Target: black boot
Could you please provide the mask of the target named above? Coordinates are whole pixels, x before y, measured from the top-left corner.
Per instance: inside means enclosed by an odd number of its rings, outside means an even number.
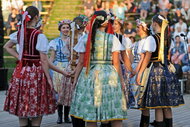
[[[163,122],[158,122],[156,121],[155,127],[164,127],[164,122],[162,121]]]
[[[142,114],[141,116],[140,127],[148,127],[149,125],[150,116],[145,116]]]
[[[111,122],[107,122],[109,123],[101,123],[101,126],[99,127],[111,127]]]
[[[167,119],[169,118],[166,118],[164,119],[165,127],[173,127],[173,119],[171,118]]]
[[[76,118],[72,116],[71,115],[72,123],[73,127],[85,127],[85,121],[84,121],[81,119]]]
[[[155,120],[149,124],[153,125],[151,126],[155,126],[156,125],[156,121]]]
[[[58,105],[57,109],[58,115],[57,124],[62,124],[63,123],[62,118],[63,114],[62,109],[63,111],[63,105]]]
[[[64,119],[65,123],[71,123],[71,121],[69,117],[70,106],[64,106]]]

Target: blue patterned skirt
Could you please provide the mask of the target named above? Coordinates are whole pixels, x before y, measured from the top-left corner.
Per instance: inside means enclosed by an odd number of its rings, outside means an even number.
[[[183,96],[181,92],[181,88],[178,80],[175,74],[169,69],[167,69],[159,63],[153,63],[149,76],[146,89],[144,95],[142,99],[142,103],[140,105],[141,109],[146,108],[154,109],[157,108],[168,108],[180,106],[180,105],[184,104]]]

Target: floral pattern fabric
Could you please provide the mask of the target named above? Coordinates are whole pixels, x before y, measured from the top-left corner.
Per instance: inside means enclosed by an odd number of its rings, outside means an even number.
[[[52,90],[50,85],[48,83],[45,74],[42,69],[42,65],[38,66],[32,65],[34,66],[24,66],[21,71],[22,73],[21,78],[18,78],[14,75],[19,72],[18,68],[14,69],[13,75],[10,81],[9,88],[5,102],[4,109],[6,111],[19,117],[37,117],[41,116],[55,113],[56,106],[55,95]],[[17,67],[20,65],[18,63]]]

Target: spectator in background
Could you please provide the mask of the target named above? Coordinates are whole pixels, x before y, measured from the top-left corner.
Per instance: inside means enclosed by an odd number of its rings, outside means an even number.
[[[190,1],[188,0],[182,0],[182,8],[185,8],[186,6],[190,7]]]
[[[5,27],[6,27],[6,33],[8,37],[12,32],[16,31],[16,26],[18,22],[20,19],[18,18],[20,18],[18,14],[18,10],[16,8],[12,8],[12,11],[9,15],[8,20]]]
[[[134,0],[125,0],[124,3],[126,4],[127,8],[128,11],[126,12],[131,13],[137,12],[136,11],[137,8],[134,2]]]
[[[113,1],[113,7],[112,11],[114,15],[117,15],[118,7],[119,7],[118,2],[117,0]]]
[[[178,23],[175,24],[175,31],[179,31],[177,30],[179,26],[180,28],[181,26],[181,31],[186,33],[187,31],[187,24],[182,20],[184,19],[180,18]]]
[[[159,0],[158,2],[158,6],[161,12],[162,11],[168,11],[169,7],[169,3],[170,5],[169,0]]]
[[[140,4],[140,16],[142,20],[145,20],[147,17],[148,12],[150,9],[150,4],[149,0],[142,0],[142,2]]]
[[[96,11],[103,10],[103,4],[102,0],[97,0],[96,2],[95,9]]]
[[[181,66],[181,61],[183,58],[185,54],[184,45],[183,41],[182,43],[180,37],[178,34],[175,38],[174,46],[171,50],[171,59],[172,63],[176,64],[180,64]]]
[[[40,13],[42,10],[42,2],[38,0],[34,0],[32,3],[32,5],[36,7],[39,11]]]
[[[127,28],[124,32],[124,36],[127,37],[133,36],[134,38],[136,35],[136,31],[133,27],[133,24],[130,22],[127,23]]]
[[[122,2],[119,2],[119,5],[117,9],[116,10],[116,15],[119,19],[124,20],[125,18],[125,12],[127,9],[126,5]]]
[[[12,6],[12,8],[14,8],[18,10],[18,11],[23,10],[23,6],[24,4],[23,0],[12,0],[11,4]]]
[[[85,15],[89,17],[91,16],[94,11],[94,4],[93,0],[86,0],[88,1],[84,2],[84,7]]]
[[[104,4],[105,9],[104,7],[104,9],[106,12],[110,12],[111,8],[110,10],[110,2],[109,1],[105,1]]]
[[[1,0],[2,4],[1,2],[2,8],[3,18],[5,24],[8,20],[8,17],[11,12],[11,4],[10,0]]]
[[[175,13],[173,19],[173,23],[176,23],[180,21],[178,20],[182,17],[181,10],[178,6],[175,10]]]
[[[181,9],[181,13],[183,17],[186,21],[189,21],[190,19],[190,7],[189,9],[190,6],[188,4],[186,5],[182,8]]]
[[[185,72],[190,72],[190,45],[188,46],[189,48],[188,53],[184,55],[183,60],[182,58],[182,63],[183,67],[182,65],[182,71]]]

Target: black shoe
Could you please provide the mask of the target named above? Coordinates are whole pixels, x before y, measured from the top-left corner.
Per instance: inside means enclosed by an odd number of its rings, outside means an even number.
[[[150,123],[150,125],[155,126],[156,125],[156,121],[154,119],[154,121]]]
[[[67,118],[63,120],[65,121],[63,122],[67,123],[71,123],[71,120],[68,118]]]
[[[63,123],[62,118],[63,117],[58,117],[57,124],[62,124]]]
[[[149,126],[150,116],[145,116],[142,114],[141,114],[140,127],[148,127]]]
[[[99,127],[111,127],[111,122],[107,122],[109,123],[101,123],[101,126]]]

